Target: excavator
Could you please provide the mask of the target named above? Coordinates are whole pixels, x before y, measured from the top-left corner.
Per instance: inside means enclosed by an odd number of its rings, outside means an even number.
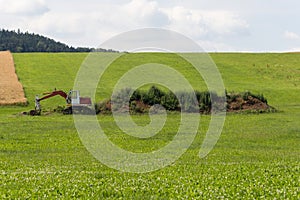
[[[66,100],[67,107],[63,110],[63,114],[92,114],[93,112],[92,102],[90,97],[80,97],[80,91],[76,90],[71,90],[67,93],[61,90],[56,90],[56,89],[52,92],[47,92],[42,94],[46,96],[44,96],[40,98],[38,97],[40,96],[36,95],[35,100],[35,110],[31,110],[29,114],[33,116],[42,114],[41,113],[41,109],[42,110],[40,102],[44,100],[58,95],[62,97]]]

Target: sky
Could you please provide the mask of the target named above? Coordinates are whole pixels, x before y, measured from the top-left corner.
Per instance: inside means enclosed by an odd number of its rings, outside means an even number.
[[[279,52],[300,51],[300,0],[232,0],[228,1],[220,0],[119,0],[112,1],[106,0],[0,0],[0,28],[5,29],[26,31],[43,35],[75,47],[98,47],[107,40],[124,32],[142,28],[161,28],[178,32],[190,38],[207,51],[212,52]]]

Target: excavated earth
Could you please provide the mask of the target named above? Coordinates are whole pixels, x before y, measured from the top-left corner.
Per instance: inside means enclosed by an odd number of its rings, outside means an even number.
[[[227,101],[227,112],[239,112],[243,111],[262,112],[273,112],[277,110],[271,106],[266,103],[268,102],[264,102],[257,98],[252,96],[248,96],[247,99],[245,99],[240,96],[239,96],[233,100]]]
[[[22,104],[26,104],[27,100],[25,96],[22,84],[19,81],[16,73],[13,59],[12,54],[8,51],[4,51],[0,52],[0,105],[9,105]]]

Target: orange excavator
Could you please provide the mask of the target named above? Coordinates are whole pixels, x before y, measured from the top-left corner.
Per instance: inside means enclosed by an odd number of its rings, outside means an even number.
[[[67,107],[63,110],[63,114],[92,114],[94,110],[93,107],[92,102],[90,97],[80,97],[80,92],[77,90],[70,90],[68,94],[61,90],[56,90],[56,89],[52,92],[47,92],[42,95],[46,95],[41,98],[40,99],[38,95],[36,95],[35,100],[35,110],[31,110],[29,114],[34,116],[35,115],[40,115],[42,110],[41,107],[40,102],[44,100],[58,95],[64,98],[66,101]]]

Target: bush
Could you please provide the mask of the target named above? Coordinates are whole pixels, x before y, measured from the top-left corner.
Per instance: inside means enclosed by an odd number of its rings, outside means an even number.
[[[162,106],[169,111],[175,111],[180,110],[183,112],[199,112],[204,114],[208,114],[212,112],[222,111],[222,112],[226,111],[226,108],[235,110],[234,108],[239,105],[239,109],[242,109],[242,104],[246,102],[250,105],[253,101],[250,99],[256,98],[262,102],[267,104],[267,101],[263,94],[255,95],[249,92],[239,93],[228,93],[225,91],[226,96],[218,96],[215,92],[203,91],[204,92],[195,91],[195,93],[182,91],[183,92],[177,92],[176,95],[170,91],[166,92],[153,85],[148,91],[138,90],[133,91],[129,88],[125,88],[114,94],[113,110],[119,112],[129,111],[132,113],[144,113],[149,112],[150,107],[158,104]],[[111,113],[112,106],[110,105],[112,104],[110,100],[105,100],[95,105],[96,113]],[[211,105],[213,101],[214,105]],[[194,97],[195,94],[196,100]]]
[[[179,109],[179,102],[175,94],[170,91],[164,95],[161,99],[161,105],[166,108],[165,109],[170,111],[174,111]]]
[[[128,110],[128,106],[129,106],[130,99],[129,95],[133,92],[131,88],[124,88],[119,91],[115,92],[112,96],[111,103],[111,108],[113,111],[122,112]]]
[[[265,98],[263,94],[259,94],[257,95],[252,93],[248,91],[247,91],[243,93],[242,92],[242,96],[243,100],[247,101],[249,98],[250,97],[256,98],[257,99],[264,103],[267,103],[267,99]]]
[[[167,96],[166,95],[163,91],[158,88],[154,86],[153,86],[148,90],[147,97],[148,97],[147,102],[150,105],[161,104],[161,100],[163,96]]]
[[[111,103],[110,99],[105,99],[107,100],[104,100],[96,104],[95,105],[95,110],[96,114],[102,113],[103,114],[110,114],[111,112]]]
[[[179,98],[180,107],[183,112],[199,112],[199,104],[195,98],[193,97],[195,96],[193,92],[189,93],[185,92],[179,92],[175,95]]]
[[[145,113],[149,111],[150,106],[146,104],[145,104],[141,101],[134,100],[130,102],[130,112],[133,113]]]
[[[199,105],[199,109],[201,113],[209,113],[211,109],[211,97],[209,92],[207,91],[202,92],[196,91],[196,95]]]

